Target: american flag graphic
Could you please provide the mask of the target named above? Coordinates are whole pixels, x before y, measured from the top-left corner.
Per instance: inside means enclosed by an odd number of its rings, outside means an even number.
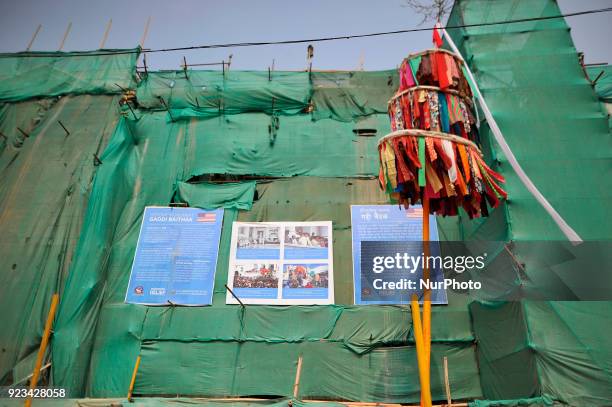
[[[198,213],[197,218],[196,220],[199,222],[215,222],[216,220],[216,213],[211,212],[207,212],[205,213]]]
[[[422,218],[423,214],[423,209],[419,207],[420,208],[408,208],[406,211],[406,216],[409,218]]]

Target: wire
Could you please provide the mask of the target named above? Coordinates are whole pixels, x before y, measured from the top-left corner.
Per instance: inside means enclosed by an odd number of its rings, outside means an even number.
[[[416,32],[430,31],[434,30],[434,27],[425,27],[374,33],[349,35],[295,40],[290,40],[259,42],[248,42],[236,43],[214,44],[170,48],[148,49],[122,50],[110,52],[85,52],[87,53],[73,52],[60,53],[32,52],[8,53],[0,54],[0,58],[23,57],[58,57],[87,56],[97,56],[141,53],[154,53],[184,51],[191,50],[257,46],[276,45],[282,45],[321,42],[392,35]],[[585,15],[603,13],[612,11],[612,7],[598,9],[588,10],[552,16],[535,17],[493,22],[468,24],[451,26],[445,26],[446,30],[477,27],[481,27],[557,19]]]

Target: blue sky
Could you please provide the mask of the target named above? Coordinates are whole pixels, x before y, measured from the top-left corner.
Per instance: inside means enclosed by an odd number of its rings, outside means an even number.
[[[312,0],[308,1],[254,0],[208,0],[96,1],[72,0],[32,1],[28,0],[12,1],[0,0],[0,52],[13,52],[25,49],[38,23],[44,25],[33,46],[32,50],[57,50],[68,23],[72,21],[72,29],[63,50],[86,50],[98,48],[108,20],[112,18],[112,28],[106,44],[106,48],[128,48],[138,45],[147,19],[150,15],[152,20],[145,48],[159,48],[217,43],[295,39],[386,31],[418,27],[421,19],[406,7],[403,0]],[[431,33],[425,32],[372,38],[316,43],[313,66],[317,69],[357,69],[362,61],[365,70],[393,69],[406,54],[431,46]],[[276,70],[293,70],[306,68],[306,44],[210,50],[183,51],[148,55],[148,64],[154,69],[178,69],[184,55],[190,63],[218,62],[233,54],[233,69],[266,70],[274,58]],[[612,12],[595,15],[574,17],[568,20],[577,49],[586,53],[586,62],[612,62],[612,47],[608,46],[612,34]],[[612,0],[558,0],[563,13],[612,6]]]

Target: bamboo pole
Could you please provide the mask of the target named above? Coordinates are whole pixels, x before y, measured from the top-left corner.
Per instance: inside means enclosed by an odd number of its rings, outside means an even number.
[[[36,29],[26,49],[26,51],[30,51],[31,48],[40,31],[42,27],[42,24],[39,24]]]
[[[71,30],[72,26],[72,22],[69,22],[69,23],[62,39],[59,46],[58,51],[61,51],[63,48],[66,40]]]
[[[452,400],[450,386],[449,378],[448,363],[448,359],[445,355],[443,360],[444,368],[444,372],[445,390],[447,399],[447,403],[450,407],[452,404]]]
[[[149,28],[151,20],[151,16],[149,16],[146,22],[143,34],[141,38],[140,43],[141,48],[144,48],[144,46],[146,39],[148,35]]]
[[[101,49],[103,49],[107,40],[112,24],[112,17],[108,22],[104,33],[99,47]]]
[[[418,368],[421,387],[421,398],[422,396],[421,405],[424,407],[431,407],[432,405],[430,391],[430,386],[425,357],[424,352],[423,334],[419,306],[418,296],[413,293],[411,300],[411,306],[413,322],[413,329],[416,345]]]
[[[52,297],[51,305],[48,314],[43,335],[39,349],[35,365],[30,382],[30,390],[34,390],[36,388],[40,374],[43,360],[49,340],[58,303],[59,299],[59,296],[56,292]],[[30,407],[32,402],[32,398],[28,397],[25,402],[25,407]]]
[[[301,354],[298,359],[296,375],[294,384],[293,395],[293,399],[297,399],[299,391],[299,387],[301,374],[302,365],[303,357]]]
[[[428,382],[430,379],[430,366],[431,344],[431,289],[427,288],[424,290],[423,301],[423,331],[424,353],[426,372]],[[426,196],[425,192],[423,192],[422,203],[423,215],[423,229],[422,233],[424,261],[423,268],[423,279],[428,282],[430,278],[430,271],[427,263],[427,259],[430,254],[430,247],[429,243],[430,237],[429,214],[430,210],[429,200]],[[422,388],[422,391],[430,392],[429,388],[426,389]],[[431,395],[429,393],[429,399],[431,399]]]
[[[128,402],[132,402],[133,400],[132,398],[134,386],[135,386],[135,382],[137,374],[141,359],[141,356],[139,355],[136,360],[131,380],[129,387],[127,398]]]

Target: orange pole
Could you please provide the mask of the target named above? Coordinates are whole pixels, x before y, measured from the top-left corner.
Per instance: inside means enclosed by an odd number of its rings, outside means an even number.
[[[425,406],[431,406],[430,375],[431,336],[431,289],[425,288],[423,298],[423,324],[422,328],[423,334],[423,356],[424,360],[425,374],[428,387],[422,386],[421,393],[421,403]],[[429,240],[430,236],[429,214],[430,210],[429,200],[423,192],[422,202],[423,216],[423,229],[422,233],[424,261],[423,274],[423,280],[429,281],[430,275],[430,271],[428,267],[427,260],[430,254]]]
[[[423,330],[425,349],[425,353],[428,369],[429,372],[429,368],[431,343],[431,289],[425,289],[424,292],[423,317]],[[430,247],[429,242],[430,238],[429,211],[429,199],[424,197],[423,198],[423,253],[426,260],[430,255]],[[427,281],[430,279],[430,271],[428,267],[427,261],[425,261],[423,271],[423,279]]]
[[[413,322],[413,329],[416,346],[418,367],[420,384],[421,384],[421,406],[426,407],[431,407],[432,405],[430,390],[429,376],[424,353],[424,345],[422,327],[419,306],[418,296],[414,293],[411,298],[411,306]]]
[[[141,356],[139,355],[136,360],[136,362],[134,368],[133,373],[129,387],[128,392],[127,399],[130,404],[133,400],[132,395],[133,395],[133,391],[135,384],[135,382],[141,359]]]
[[[30,382],[30,389],[34,390],[37,385],[43,360],[50,336],[55,314],[60,296],[57,293],[52,295],[52,302],[48,314],[42,339],[39,349],[33,373]],[[25,402],[25,407],[30,407],[32,402],[32,398],[28,397]]]

